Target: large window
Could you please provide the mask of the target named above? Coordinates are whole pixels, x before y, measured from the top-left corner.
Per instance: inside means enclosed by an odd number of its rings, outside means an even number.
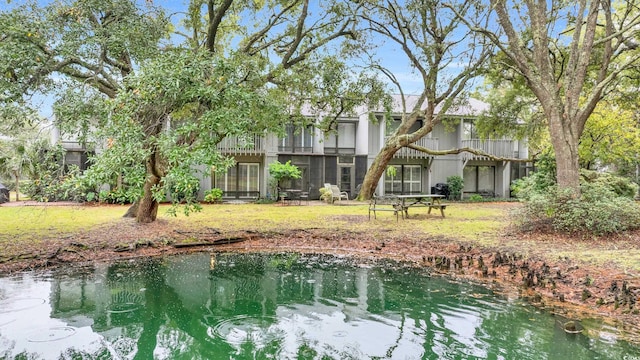
[[[355,154],[356,140],[356,122],[344,122],[337,124],[337,132],[328,134],[326,135],[324,143],[325,153],[330,154]]]
[[[414,194],[422,192],[421,169],[422,169],[421,165],[395,165],[395,177],[393,173],[394,172],[386,171],[384,180],[385,188],[385,193],[390,194]]]
[[[228,169],[226,173],[215,175],[215,182],[214,186],[221,189],[224,197],[243,198],[254,198],[259,196],[260,171],[260,167],[258,163],[237,163],[236,165]]]
[[[463,173],[464,187],[464,192],[471,193],[477,193],[484,192],[495,193],[495,166],[466,166]]]
[[[313,148],[313,126],[300,127],[296,127],[290,124],[286,129],[286,136],[280,140],[279,151],[284,152],[292,152],[297,153],[308,152],[312,152]]]

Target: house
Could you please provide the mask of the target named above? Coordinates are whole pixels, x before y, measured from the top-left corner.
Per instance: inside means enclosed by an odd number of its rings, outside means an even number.
[[[65,150],[63,165],[65,168],[65,172],[71,164],[77,166],[80,171],[86,170],[90,165],[89,159],[95,154],[95,151],[80,142],[77,136],[66,134],[62,136],[59,129],[53,125],[50,134],[50,139],[52,144],[60,144]]]
[[[355,115],[338,118],[335,131],[326,135],[312,126],[300,130],[290,126],[284,139],[273,136],[255,137],[250,147],[243,146],[243,142],[235,138],[227,138],[217,147],[220,151],[235,158],[238,163],[224,174],[205,176],[201,177],[201,192],[214,187],[222,189],[225,199],[241,199],[271,196],[268,184],[268,165],[276,160],[282,163],[289,161],[301,169],[303,177],[288,184],[293,189],[311,189],[311,198],[319,198],[319,189],[326,183],[336,184],[352,198],[356,195],[356,190],[385,141],[385,137],[398,125],[401,112],[399,98],[397,97],[389,119],[380,111],[363,108]],[[437,183],[446,183],[447,177],[454,175],[462,176],[464,181],[464,195],[480,194],[506,198],[510,196],[510,185],[512,181],[526,175],[526,167],[520,162],[496,161],[489,158],[468,153],[433,156],[406,147],[397,152],[389,165],[396,169],[395,176],[386,173],[379,183],[377,193],[388,194],[430,193]],[[487,108],[487,104],[471,98],[466,105],[458,108],[446,115],[456,125],[452,127],[438,124],[428,136],[416,143],[432,150],[441,150],[467,147],[481,150],[485,153],[504,158],[527,159],[527,142],[512,139],[480,140],[475,130],[474,122],[480,112]],[[370,111],[374,111],[379,120],[375,123],[370,122]],[[415,101],[415,97],[407,97],[408,102]]]
[[[199,169],[199,198],[203,199],[205,190],[221,188],[224,200],[248,200],[260,197],[273,197],[272,188],[269,184],[269,164],[278,161],[282,163],[289,161],[300,168],[303,178],[291,181],[286,187],[303,190],[311,189],[310,199],[318,199],[320,195],[319,189],[326,183],[336,184],[352,198],[356,196],[358,185],[362,183],[369,167],[383,145],[386,137],[398,125],[401,114],[400,99],[396,96],[390,118],[386,118],[385,112],[375,109],[360,108],[355,114],[338,118],[333,132],[326,134],[311,125],[302,129],[289,126],[284,137],[280,138],[273,134],[248,138],[228,137],[218,144],[218,150],[236,160],[236,165],[220,175],[212,169]],[[469,153],[435,156],[405,147],[396,153],[389,165],[396,169],[394,176],[387,171],[375,191],[380,194],[432,193],[436,184],[445,183],[448,177],[454,175],[462,176],[464,181],[464,196],[478,194],[509,198],[511,181],[526,176],[527,167],[523,163],[508,161],[498,161]],[[476,134],[474,122],[480,112],[486,109],[487,104],[475,99],[469,99],[465,106],[458,107],[447,114],[448,126],[437,124],[431,133],[415,144],[434,150],[443,150],[467,147],[481,150],[485,153],[505,158],[527,159],[527,142],[512,139],[480,140]],[[74,139],[67,141],[60,142],[67,150],[64,164],[76,164],[83,170],[87,165],[87,158],[91,153]],[[378,118],[377,122],[370,122],[371,111]],[[406,99],[409,106],[416,98],[409,95]],[[309,112],[307,116],[320,120],[316,114]],[[53,137],[55,142],[60,141],[60,135],[55,133]]]

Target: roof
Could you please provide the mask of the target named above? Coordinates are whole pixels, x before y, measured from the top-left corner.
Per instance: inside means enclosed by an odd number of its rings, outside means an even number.
[[[477,99],[469,98],[462,104],[458,105],[454,105],[447,110],[447,115],[462,116],[477,116],[481,113],[489,109],[489,104]],[[401,97],[398,93],[392,96],[393,101],[392,106],[392,113],[402,113],[403,111]],[[407,111],[410,111],[416,104],[419,99],[419,95],[405,95],[406,107]],[[426,109],[426,101],[421,108]]]
[[[477,116],[489,109],[489,104],[477,99],[471,98],[467,98],[465,102],[457,106],[453,105],[447,112],[447,115],[458,116]],[[390,97],[392,97],[392,107],[391,112],[397,114],[402,113],[403,111],[401,99],[401,95],[395,94]],[[415,105],[419,99],[419,95],[405,95],[407,111],[410,111]],[[306,116],[324,115],[315,113],[311,106],[309,104],[305,104],[301,109],[302,113]],[[367,109],[363,106],[358,108],[355,113],[362,114],[370,111],[377,112],[383,112],[383,108],[375,109]],[[422,108],[422,109],[426,108],[426,101]],[[347,114],[345,117],[349,117]]]

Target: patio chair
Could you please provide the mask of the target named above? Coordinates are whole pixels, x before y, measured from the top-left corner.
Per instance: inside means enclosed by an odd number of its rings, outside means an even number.
[[[331,203],[333,203],[337,198],[340,202],[342,199],[349,200],[349,198],[348,193],[344,191],[340,191],[339,187],[336,185],[330,185],[331,193]]]
[[[299,198],[300,202],[303,200],[305,200],[308,206],[309,202],[309,198],[311,191],[311,187],[309,187],[308,191],[304,191],[300,193]]]

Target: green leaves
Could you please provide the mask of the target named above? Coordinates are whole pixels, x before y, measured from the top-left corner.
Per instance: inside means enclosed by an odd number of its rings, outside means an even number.
[[[284,165],[278,161],[269,164],[269,172],[270,176],[274,178],[278,182],[284,179],[297,179],[301,178],[302,174],[300,170],[297,166],[291,164],[291,161],[287,161]]]

